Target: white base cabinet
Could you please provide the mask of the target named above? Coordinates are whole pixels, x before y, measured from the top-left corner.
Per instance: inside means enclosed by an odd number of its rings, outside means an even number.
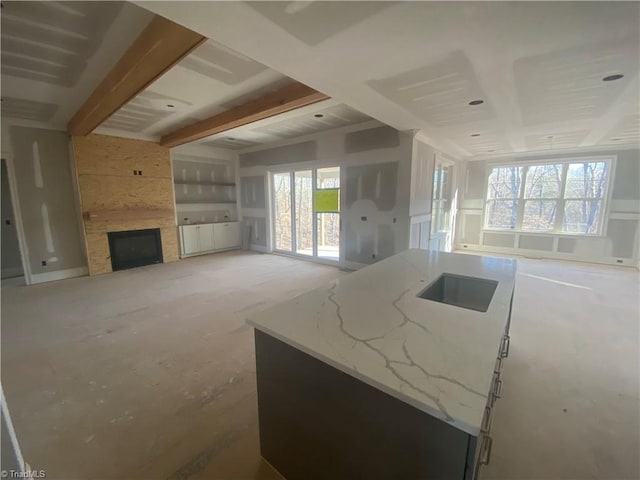
[[[215,251],[236,248],[240,246],[240,231],[238,222],[191,225],[179,226],[180,233],[181,253],[182,257],[207,253]]]

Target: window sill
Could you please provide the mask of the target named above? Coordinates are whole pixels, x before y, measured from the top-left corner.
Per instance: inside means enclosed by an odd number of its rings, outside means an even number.
[[[556,236],[566,238],[574,237],[579,238],[602,238],[607,236],[604,233],[594,234],[562,233],[564,232],[544,232],[532,231],[509,229],[481,228],[481,232],[486,233],[510,233],[515,234],[534,235],[552,237]]]

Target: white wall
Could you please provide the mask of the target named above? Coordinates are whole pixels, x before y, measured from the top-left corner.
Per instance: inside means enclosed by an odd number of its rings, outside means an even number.
[[[464,163],[460,186],[458,219],[455,240],[456,248],[502,253],[510,253],[535,257],[554,258],[622,265],[637,265],[639,257],[640,229],[640,149],[627,149],[574,152],[565,154],[516,156],[497,160],[470,161]],[[611,156],[616,157],[610,192],[609,208],[604,221],[605,230],[603,236],[573,236],[558,234],[532,234],[528,233],[483,231],[484,218],[484,189],[489,171],[489,163],[513,164],[525,159],[529,161],[575,158],[587,158],[591,156]]]
[[[69,140],[66,132],[51,129],[47,125],[26,121],[2,119],[2,156],[7,159],[17,213],[16,224],[21,243],[21,248],[27,281],[37,283],[88,274],[86,255],[79,220],[75,181],[69,147]]]

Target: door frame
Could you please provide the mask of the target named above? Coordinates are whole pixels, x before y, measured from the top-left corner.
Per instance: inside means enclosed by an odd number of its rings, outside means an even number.
[[[16,231],[25,281],[26,285],[32,285],[32,275],[28,259],[28,251],[22,218],[19,200],[17,192],[17,184],[12,155],[3,153],[1,156],[6,164],[13,215],[15,220]]]
[[[271,169],[267,171],[268,216],[269,220],[267,228],[269,229],[269,237],[267,249],[269,253],[292,257],[326,265],[335,266],[342,268],[344,264],[344,238],[342,226],[342,214],[344,198],[342,194],[345,186],[342,165],[332,165],[312,166],[282,167]],[[312,191],[315,191],[317,183],[317,170],[324,168],[340,168],[340,212],[339,229],[340,233],[339,248],[339,256],[338,260],[333,260],[317,257],[317,251],[318,247],[317,242],[317,216],[315,213],[315,195],[312,195],[312,240],[313,246],[312,251],[312,255],[305,255],[294,252],[296,243],[295,220],[295,171],[312,171]],[[275,229],[274,225],[275,219],[274,178],[275,174],[290,173],[291,190],[290,194],[292,218],[291,233],[292,251],[280,250],[275,247]]]
[[[432,185],[431,208],[429,231],[429,247],[430,249],[435,240],[438,240],[438,245],[443,238],[445,240],[446,248],[444,251],[450,252],[453,248],[453,240],[455,220],[455,213],[454,209],[457,196],[453,190],[458,187],[456,181],[457,175],[456,162],[439,154],[435,154],[434,159],[431,180]],[[448,177],[449,187],[449,196],[448,200],[449,212],[448,230],[440,232],[433,232],[433,228],[436,223],[434,220],[434,199],[433,182],[437,169],[438,164],[448,167],[451,173]],[[443,232],[448,232],[444,236]],[[441,186],[438,185],[441,191]]]

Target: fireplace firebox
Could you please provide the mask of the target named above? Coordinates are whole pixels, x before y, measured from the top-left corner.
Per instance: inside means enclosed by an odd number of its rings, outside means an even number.
[[[128,269],[158,263],[163,263],[160,229],[150,229],[114,232],[108,232],[108,236],[112,268],[113,271]]]

